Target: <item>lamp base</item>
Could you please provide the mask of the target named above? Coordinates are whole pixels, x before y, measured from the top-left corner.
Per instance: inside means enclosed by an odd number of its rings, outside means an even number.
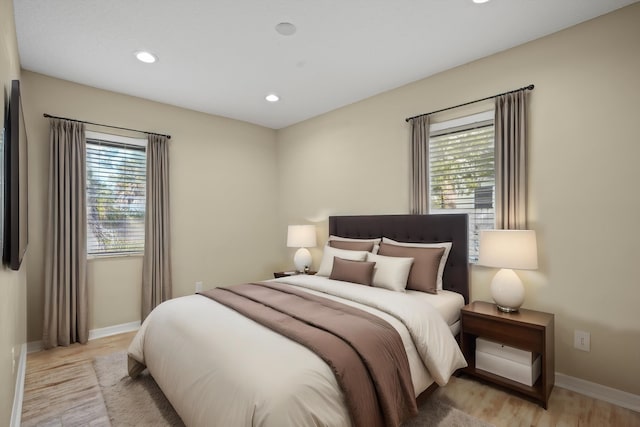
[[[519,308],[514,308],[506,307],[499,305],[496,302],[496,305],[498,309],[499,310],[506,313],[518,312]]]
[[[501,269],[494,277],[491,283],[491,294],[499,310],[506,312],[516,312],[522,304],[524,300],[524,287],[520,279],[514,271],[510,269]]]
[[[308,249],[304,248],[299,248],[296,252],[294,256],[294,265],[297,272],[303,273],[310,268],[312,262],[312,258],[311,254]]]

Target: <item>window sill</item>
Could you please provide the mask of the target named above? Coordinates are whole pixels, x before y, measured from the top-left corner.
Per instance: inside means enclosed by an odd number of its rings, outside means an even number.
[[[123,258],[136,257],[141,257],[145,254],[141,252],[139,253],[124,253],[102,254],[95,254],[87,255],[87,260],[89,261],[103,259]]]

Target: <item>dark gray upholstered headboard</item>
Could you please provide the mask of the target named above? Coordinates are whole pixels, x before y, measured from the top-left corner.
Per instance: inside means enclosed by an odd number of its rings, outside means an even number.
[[[372,238],[385,237],[398,241],[416,243],[452,242],[452,248],[448,258],[443,277],[443,288],[464,295],[465,303],[469,303],[468,227],[467,214],[439,214],[437,215],[376,215],[354,216],[329,216],[329,233],[336,236],[352,238]]]

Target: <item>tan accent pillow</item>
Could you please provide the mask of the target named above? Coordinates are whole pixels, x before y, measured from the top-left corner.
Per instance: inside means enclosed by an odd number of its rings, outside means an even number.
[[[353,251],[334,248],[326,245],[323,252],[323,256],[319,267],[317,273],[318,276],[330,277],[333,266],[333,258],[336,256],[345,259],[357,261],[365,261],[367,253],[366,251]]]
[[[400,246],[409,247],[422,247],[435,248],[444,247],[445,251],[441,259],[438,271],[437,284],[438,291],[443,289],[443,277],[444,271],[448,257],[452,247],[452,242],[426,243],[414,243],[400,242],[384,237],[381,242],[384,243]]]
[[[361,242],[349,241],[331,240],[328,242],[331,247],[346,250],[350,250],[371,252],[374,246],[374,242]]]
[[[437,277],[440,261],[445,251],[445,248],[423,248],[400,246],[385,243],[381,243],[378,255],[397,257],[406,257],[415,259],[408,276],[406,289],[421,291],[436,294],[437,292]]]
[[[330,279],[343,281],[371,286],[372,279],[375,265],[375,262],[355,261],[334,257],[333,262],[333,268],[330,276],[329,277]]]

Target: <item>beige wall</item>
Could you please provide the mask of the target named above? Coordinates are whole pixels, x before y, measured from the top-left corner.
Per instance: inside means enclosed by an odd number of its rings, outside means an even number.
[[[275,131],[251,124],[209,115],[76,84],[30,72],[22,71],[26,123],[29,130],[30,156],[30,208],[33,213],[30,222],[31,237],[28,276],[28,341],[40,341],[42,333],[43,289],[43,250],[45,230],[48,163],[48,120],[42,117],[43,113],[171,134],[170,151],[171,223],[173,281],[174,297],[193,293],[195,281],[203,281],[205,287],[268,278],[280,259],[280,238],[283,231],[277,229],[277,212],[274,196],[277,192]],[[89,261],[90,330],[140,320],[140,305],[141,257],[96,258]],[[113,132],[107,128],[93,128],[98,131]]]
[[[320,221],[322,236],[326,235],[326,219],[329,214],[406,213],[408,209],[409,127],[403,118],[531,84],[537,85],[530,98],[530,186],[529,209],[530,225],[539,235],[540,270],[522,275],[527,289],[525,307],[556,313],[556,371],[640,395],[640,292],[638,288],[640,190],[636,189],[640,179],[640,146],[636,124],[640,115],[640,24],[640,7],[638,3],[608,15],[527,44],[442,73],[278,131],[280,225],[303,221]],[[473,267],[471,299],[490,300],[488,285],[495,270]],[[591,353],[573,349],[573,329],[591,331]]]
[[[8,426],[10,422],[16,382],[19,359],[22,345],[26,342],[26,274],[29,254],[23,260],[20,270],[16,272],[11,270],[4,266],[0,266],[0,425]],[[5,107],[8,101],[11,87],[11,80],[20,78],[20,68],[13,14],[13,4],[11,0],[0,0],[0,86],[2,90],[2,101],[0,105],[0,111],[4,127],[6,115]]]
[[[557,371],[640,395],[640,322],[637,277],[640,196],[635,187],[639,173],[635,163],[640,156],[634,122],[640,115],[640,58],[636,52],[639,38],[640,3],[622,10],[528,44],[431,77],[276,132],[261,127],[92,88],[24,71],[22,76],[25,113],[29,137],[30,197],[30,242],[28,267],[17,273],[0,270],[0,353],[0,402],[12,401],[14,380],[11,369],[10,351],[24,342],[24,281],[28,281],[28,340],[40,340],[42,330],[43,242],[45,223],[48,126],[42,112],[171,134],[172,241],[175,296],[192,293],[196,279],[209,286],[268,277],[275,268],[290,268],[292,252],[285,248],[286,224],[311,221],[320,223],[319,236],[326,236],[326,217],[331,214],[407,213],[408,195],[409,128],[403,118],[532,83],[537,86],[531,95],[531,124],[530,219],[539,236],[540,270],[522,275],[527,285],[527,307],[556,313],[556,355]],[[141,257],[97,259],[89,261],[91,329],[139,320]],[[0,76],[6,92],[9,80],[19,75],[10,0],[1,0],[3,46],[0,55]],[[472,271],[472,299],[489,299],[488,284],[494,271],[477,267]],[[573,329],[592,331],[592,352],[586,353],[572,349]]]

